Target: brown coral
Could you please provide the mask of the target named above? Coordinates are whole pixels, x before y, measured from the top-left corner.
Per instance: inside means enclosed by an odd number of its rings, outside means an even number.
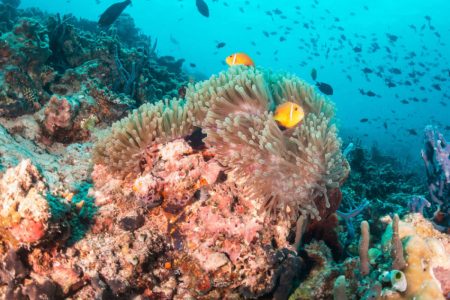
[[[45,110],[45,115],[44,126],[48,133],[53,135],[59,130],[69,130],[72,125],[74,110],[69,102],[66,98],[59,99],[56,96],[52,96]]]

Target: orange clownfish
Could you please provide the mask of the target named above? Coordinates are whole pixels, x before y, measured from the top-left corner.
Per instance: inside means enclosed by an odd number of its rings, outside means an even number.
[[[286,128],[291,128],[295,126],[302,121],[305,115],[303,108],[299,105],[295,103],[291,102],[286,102],[279,105],[276,109],[274,115],[274,120],[280,125]]]
[[[230,66],[242,65],[249,66],[254,66],[254,62],[253,61],[247,54],[243,53],[236,53],[227,57],[225,61]]]

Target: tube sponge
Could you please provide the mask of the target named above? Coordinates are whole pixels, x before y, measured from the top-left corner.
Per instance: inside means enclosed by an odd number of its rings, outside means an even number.
[[[370,236],[369,223],[366,221],[362,221],[361,224],[361,235],[359,243],[360,268],[360,273],[364,276],[368,275],[370,271],[369,257],[368,252],[369,248]]]
[[[399,236],[399,216],[395,213],[393,220],[392,226],[393,232],[391,244],[391,255],[393,260],[392,263],[392,268],[397,270],[401,270],[405,268],[406,264],[403,253],[403,246]]]

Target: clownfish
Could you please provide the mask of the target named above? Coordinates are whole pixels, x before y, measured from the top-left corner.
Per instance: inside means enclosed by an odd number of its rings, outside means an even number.
[[[291,102],[286,102],[279,105],[276,109],[274,115],[274,120],[280,125],[286,128],[291,128],[295,126],[302,121],[305,115],[303,108],[299,105],[295,103]]]
[[[254,66],[254,62],[253,61],[247,54],[243,53],[236,53],[227,57],[225,61],[230,66],[242,65],[249,66]]]

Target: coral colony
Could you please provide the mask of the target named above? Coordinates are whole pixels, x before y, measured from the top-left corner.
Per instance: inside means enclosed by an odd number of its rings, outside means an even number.
[[[334,105],[313,86],[295,76],[250,66],[233,66],[206,80],[190,82],[182,69],[183,60],[157,55],[155,41],[138,33],[129,15],[119,17],[115,36],[98,31],[95,23],[70,16],[49,15],[38,10],[20,10],[9,4],[0,4],[0,68],[0,294],[6,299],[376,299],[444,299],[450,294],[449,183],[449,144],[433,127],[426,128],[424,154],[427,183],[400,171],[393,160],[368,151],[355,142],[343,153],[334,116]],[[275,107],[290,101],[303,108],[305,116],[298,126],[282,129],[273,118]]]

